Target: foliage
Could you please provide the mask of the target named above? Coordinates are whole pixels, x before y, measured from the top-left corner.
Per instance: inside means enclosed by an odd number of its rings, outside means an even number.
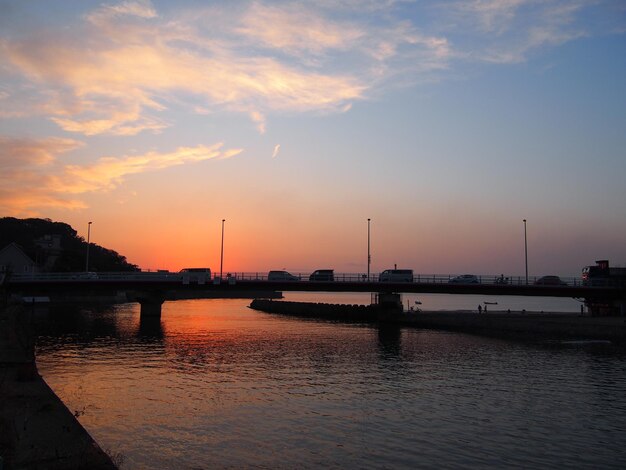
[[[77,231],[67,224],[60,222],[54,222],[49,219],[40,219],[36,218],[20,219],[9,217],[0,218],[0,250],[14,241],[32,259],[41,264],[47,254],[43,248],[37,246],[35,241],[47,235],[59,235],[62,250],[56,261],[50,270],[57,272],[71,272],[84,270],[87,250],[87,244],[84,238],[77,235]],[[138,267],[127,262],[125,257],[112,250],[91,243],[89,247],[89,270],[104,272],[119,271],[137,271]]]

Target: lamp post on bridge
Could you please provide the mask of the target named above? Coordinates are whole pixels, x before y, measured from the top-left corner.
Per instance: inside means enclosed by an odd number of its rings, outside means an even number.
[[[370,223],[371,219],[369,217],[367,220],[367,228],[368,226],[367,234],[368,232],[367,241],[367,253],[368,251],[367,258],[367,280],[369,283],[370,277],[370,267],[371,263],[370,246]]]
[[[90,240],[90,230],[92,222],[90,220],[88,223],[88,233],[87,246],[86,259],[86,263],[85,272],[88,272],[89,270],[89,260]]]
[[[222,219],[222,225],[221,244],[221,248],[220,267],[220,280],[222,279],[223,267],[223,263],[224,243],[224,227],[225,219]]]
[[[524,228],[524,238],[525,258],[525,280],[527,286],[528,284],[528,266],[527,245],[527,228],[526,223],[527,225],[527,220],[523,218]]]

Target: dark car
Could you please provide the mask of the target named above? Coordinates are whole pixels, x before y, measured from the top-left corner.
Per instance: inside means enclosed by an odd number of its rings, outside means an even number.
[[[320,269],[322,270],[317,270],[312,273],[309,277],[310,282],[311,281],[334,281],[334,270],[328,269]]]
[[[413,282],[413,270],[409,269],[388,269],[381,272],[378,278],[379,282]]]
[[[448,281],[449,283],[460,284],[475,284],[479,283],[479,278],[475,275],[467,274],[463,274],[465,275],[460,275],[453,278]]]
[[[282,270],[276,270],[268,272],[268,281],[298,281],[300,277],[293,275],[286,271]]]
[[[546,275],[548,276],[543,276],[536,280],[534,284],[537,285],[562,286],[566,286],[568,284],[563,281],[557,276],[553,275]]]

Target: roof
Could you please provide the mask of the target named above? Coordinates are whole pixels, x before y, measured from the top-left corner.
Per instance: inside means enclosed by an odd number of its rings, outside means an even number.
[[[0,260],[2,256],[12,251],[16,253],[26,261],[31,264],[35,264],[33,260],[29,257],[17,243],[12,242],[0,250]]]

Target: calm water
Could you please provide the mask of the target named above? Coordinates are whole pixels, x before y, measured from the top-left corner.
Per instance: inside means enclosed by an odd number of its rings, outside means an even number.
[[[248,300],[195,300],[164,303],[161,321],[142,323],[137,304],[128,304],[100,310],[35,311],[38,340],[38,370],[105,450],[125,456],[125,469],[276,468],[503,468],[622,468],[626,467],[626,353],[607,345],[510,342],[467,335],[426,330],[386,328],[295,319],[248,310]]]

